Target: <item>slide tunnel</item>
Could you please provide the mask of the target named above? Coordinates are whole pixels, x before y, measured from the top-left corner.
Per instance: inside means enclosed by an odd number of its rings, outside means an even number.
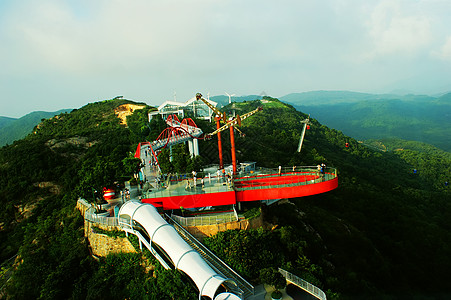
[[[119,211],[119,226],[125,231],[137,235],[141,244],[144,244],[149,250],[162,264],[166,268],[174,268],[182,271],[192,279],[199,291],[199,300],[202,296],[206,296],[214,300],[238,300],[242,298],[224,288],[231,285],[236,287],[236,283],[231,279],[225,278],[212,269],[202,257],[181,238],[173,226],[167,223],[160,215],[154,206],[136,201],[128,201],[122,205]]]

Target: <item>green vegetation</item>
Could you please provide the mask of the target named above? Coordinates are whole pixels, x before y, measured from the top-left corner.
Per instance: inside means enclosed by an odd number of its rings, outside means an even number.
[[[451,94],[447,94],[437,98],[433,97],[409,95],[405,96],[387,95],[377,95],[336,91],[338,92],[316,92],[301,94],[295,94],[284,96],[281,100],[293,103],[300,110],[309,114],[327,126],[341,130],[346,134],[362,140],[370,139],[395,138],[429,143],[446,151],[451,151],[451,140],[449,136],[449,128],[451,128]]]
[[[249,209],[244,212],[244,214],[243,214],[246,219],[250,220],[254,218],[259,217],[261,214],[261,208],[257,207],[256,207]]]
[[[90,256],[83,232],[83,221],[79,213],[74,210],[77,197],[82,196],[90,201],[93,189],[100,191],[102,187],[111,185],[118,181],[130,179],[138,161],[130,156],[144,135],[156,134],[143,131],[135,124],[152,108],[148,107],[132,115],[129,128],[119,124],[119,119],[115,116],[114,108],[130,101],[117,99],[87,105],[79,110],[61,114],[55,118],[44,121],[35,128],[35,133],[0,150],[0,193],[6,196],[2,198],[3,209],[0,215],[0,238],[1,262],[17,253],[16,263],[10,268],[14,271],[6,287],[6,293],[13,299],[48,299],[63,298],[86,299],[166,299],[170,298],[195,299],[196,295],[192,286],[184,284],[181,273],[163,270],[160,266],[155,270],[156,278],[143,267],[144,262],[141,254],[127,254],[111,255],[97,262]],[[122,236],[123,232],[106,232],[97,228],[95,230],[113,236]],[[149,127],[160,125],[153,121]]]
[[[91,274],[77,280],[72,296],[75,299],[194,299],[198,299],[194,288],[184,283],[181,272],[171,270],[166,270],[162,267],[154,260],[148,260],[140,253],[124,253],[122,254],[109,255],[98,263]],[[154,270],[145,269],[150,263],[157,265]],[[147,257],[151,256],[150,252]]]
[[[288,226],[300,231],[293,236],[294,241],[303,240],[306,244],[303,250],[310,263],[320,268],[320,274],[305,273],[298,265],[288,270],[325,289],[341,293],[341,299],[358,299],[376,295],[383,299],[405,294],[411,297],[427,294],[438,297],[442,294],[447,295],[450,291],[446,289],[446,270],[451,264],[449,257],[451,237],[447,221],[450,217],[450,191],[445,182],[450,176],[448,167],[451,161],[448,153],[432,147],[425,151],[425,145],[413,142],[404,142],[411,145],[411,149],[404,145],[404,150],[383,152],[363,145],[339,131],[325,127],[313,119],[305,139],[302,153],[295,153],[300,133],[300,122],[307,116],[294,112],[288,104],[285,108],[267,108],[243,122],[242,131],[246,133],[246,138],[237,138],[238,161],[251,161],[257,156],[260,165],[275,167],[279,165],[315,165],[321,162],[339,169],[339,189],[325,194],[291,200],[292,204],[273,205],[263,213],[266,221],[283,227]],[[254,262],[246,260],[247,254],[253,247],[264,250],[259,253],[253,253],[249,257],[256,257],[261,263],[260,267],[267,267],[263,244],[272,244],[271,251],[281,254],[285,262],[275,262],[277,266],[293,263],[292,254],[279,250],[278,242],[259,240],[252,245],[240,246],[239,240],[253,240],[249,238],[221,237],[225,232],[215,237],[224,243],[222,247],[212,246],[219,255],[243,272],[251,280],[255,280],[256,274],[249,273]],[[261,104],[254,102],[240,104],[249,106],[242,111],[249,111]],[[418,173],[414,174],[412,169],[417,169]]]
[[[36,111],[28,114],[20,118],[16,119],[8,118],[4,117],[0,117],[0,147],[4,146],[4,145],[13,143],[14,141],[19,140],[25,137],[32,132],[33,128],[38,124],[44,119],[51,118],[57,115],[65,112],[69,112],[71,110],[61,110],[56,112],[50,112]]]
[[[286,284],[286,280],[281,273],[280,274],[276,268],[265,268],[260,270],[260,278],[261,282],[268,284],[274,287],[275,291],[272,293],[272,297],[275,298],[280,298],[281,294],[279,290],[285,288]]]
[[[94,225],[92,227],[93,232],[97,233],[98,234],[103,234],[114,238],[118,237],[122,238],[126,237],[125,232],[121,230],[106,230]]]
[[[329,292],[330,299],[360,299],[364,298],[393,299],[402,296],[421,299],[449,298],[448,272],[451,267],[450,187],[443,184],[450,179],[449,167],[451,159],[448,153],[424,144],[395,140],[375,141],[366,146],[336,130],[327,127],[312,119],[301,154],[296,152],[301,130],[300,122],[308,116],[270,96],[237,104],[241,115],[262,105],[264,110],[243,121],[241,129],[247,136],[235,135],[238,162],[253,161],[264,167],[315,165],[322,162],[339,170],[339,188],[329,193],[292,200],[261,208],[261,214],[271,230],[227,231],[205,239],[205,243],[239,273],[255,283],[265,280],[259,270],[282,267]],[[155,108],[147,107],[128,116],[128,127],[121,125],[114,112],[114,108],[131,101],[115,99],[91,104],[42,122],[34,129],[35,133],[0,149],[0,189],[2,208],[0,212],[0,257],[2,262],[18,254],[11,273],[3,270],[1,274],[11,275],[5,290],[12,299],[56,298],[119,299],[129,298],[168,299],[195,299],[196,291],[179,272],[161,270],[160,266],[150,272],[146,266],[150,257],[146,253],[111,255],[97,262],[91,257],[83,235],[82,218],[74,209],[78,196],[93,199],[92,191],[130,179],[139,162],[133,156],[138,142],[155,139],[165,126],[161,119],[155,118],[147,125],[147,112]],[[217,163],[217,141],[199,141],[202,158],[190,159],[185,146],[174,147],[174,161],[169,162],[168,153],[163,152],[159,157],[163,170],[183,173],[210,163]],[[223,131],[224,160],[230,162],[229,132]],[[205,133],[214,131],[216,124],[195,120]],[[254,203],[246,214],[251,217],[260,212]]]
[[[287,226],[273,231],[261,229],[253,229],[245,231],[235,230],[225,231],[204,239],[204,243],[222,259],[241,275],[255,283],[267,283],[273,285],[272,281],[268,282],[268,273],[281,267],[289,271],[293,271],[310,282],[319,286],[322,279],[324,279],[322,270],[318,265],[314,265],[306,256],[307,244],[304,240],[300,239],[304,234],[299,230],[291,226]]]

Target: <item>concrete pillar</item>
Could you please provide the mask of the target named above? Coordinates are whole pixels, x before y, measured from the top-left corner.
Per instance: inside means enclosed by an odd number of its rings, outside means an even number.
[[[188,144],[189,152],[192,158],[193,157],[195,156],[194,149],[193,140],[188,140]]]
[[[193,140],[194,156],[198,156],[199,154],[199,148],[198,141],[197,139],[193,139]]]

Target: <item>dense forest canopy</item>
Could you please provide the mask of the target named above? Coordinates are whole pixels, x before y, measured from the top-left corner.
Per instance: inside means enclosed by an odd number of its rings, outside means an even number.
[[[243,114],[263,105],[263,110],[243,121],[240,129],[246,137],[236,135],[237,161],[256,161],[258,165],[267,167],[313,165],[323,162],[339,170],[339,188],[329,193],[285,201],[265,208],[253,203],[244,209],[260,210],[267,223],[273,225],[273,230],[227,231],[207,239],[205,243],[241,274],[256,284],[262,280],[257,268],[266,269],[282,266],[312,282],[328,292],[329,298],[356,299],[372,296],[381,299],[392,299],[402,295],[409,297],[429,295],[432,299],[449,296],[451,292],[447,275],[451,267],[450,188],[446,183],[450,178],[450,154],[430,145],[398,140],[372,141],[365,145],[335,129],[328,128],[311,117],[301,154],[296,152],[301,132],[301,122],[309,116],[274,98],[265,98],[237,103],[223,107],[229,114]],[[141,298],[146,292],[150,299],[169,297],[188,299],[197,297],[194,290],[185,284],[182,274],[156,269],[154,278],[145,272],[141,255],[112,255],[98,262],[91,258],[83,233],[83,220],[74,208],[78,196],[88,197],[93,189],[130,179],[134,170],[133,154],[138,142],[154,140],[166,126],[163,120],[155,118],[148,124],[147,113],[155,108],[146,106],[127,117],[127,126],[121,125],[113,109],[132,101],[116,99],[89,104],[79,109],[43,121],[24,139],[0,148],[0,194],[3,208],[0,213],[0,258],[3,263],[18,253],[12,276],[4,290],[13,298],[89,298]],[[161,155],[162,165],[168,170],[189,171],[210,163],[217,163],[217,141],[213,139],[199,142],[201,157],[190,159],[185,146],[178,146],[175,160],[171,162]],[[223,148],[226,162],[230,162],[229,131],[223,131]],[[206,134],[215,130],[215,124],[200,120],[194,120]],[[2,271],[2,279],[11,276]],[[255,256],[259,257],[260,264],[256,266]],[[106,281],[111,289],[103,288]]]

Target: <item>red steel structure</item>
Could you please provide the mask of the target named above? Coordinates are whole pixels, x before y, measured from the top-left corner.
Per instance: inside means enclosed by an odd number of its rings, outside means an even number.
[[[218,142],[219,156],[219,168],[222,169],[224,168],[223,157],[222,150],[222,146],[221,133],[218,131],[217,135]],[[215,117],[216,124],[217,126],[217,130],[221,129],[220,120],[221,120],[220,117]]]
[[[232,205],[241,202],[271,200],[309,196],[330,191],[338,187],[337,171],[330,167],[323,173],[318,172],[315,167],[306,167],[288,172],[270,172],[250,173],[240,176],[237,172],[234,132],[235,126],[240,126],[242,120],[263,109],[261,107],[226,122],[225,114],[215,110],[219,115],[215,117],[217,128],[214,132],[206,135],[207,139],[217,133],[220,163],[219,170],[224,170],[222,155],[221,137],[220,133],[230,127],[232,162],[232,175],[227,180],[224,172],[216,176],[217,185],[204,186],[204,182],[199,188],[199,180],[185,176],[181,178],[167,179],[168,186],[166,188],[156,187],[154,191],[143,198],[141,202],[151,204],[157,207],[161,207],[165,210],[184,208],[194,208],[212,206]],[[143,149],[148,149],[147,153],[158,163],[157,157],[161,150],[169,145],[186,141],[190,139],[199,138],[202,132],[191,118],[183,119],[181,123],[176,115],[170,115],[165,122],[169,125],[159,136],[155,142],[140,143],[135,154],[136,158],[142,158]],[[195,97],[207,103],[199,92]],[[221,127],[220,120],[225,123]],[[186,186],[184,189],[184,181],[186,181]]]

